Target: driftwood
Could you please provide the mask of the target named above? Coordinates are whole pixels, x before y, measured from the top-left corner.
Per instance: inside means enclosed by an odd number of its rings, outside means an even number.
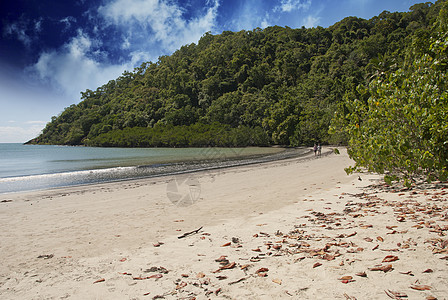
[[[197,229],[189,232],[187,232],[182,235],[177,238],[179,239],[184,238],[191,235],[198,233],[203,227],[201,227]]]
[[[238,283],[247,279],[247,277],[242,277],[244,278],[241,278],[235,281],[228,283],[228,285],[232,285]]]

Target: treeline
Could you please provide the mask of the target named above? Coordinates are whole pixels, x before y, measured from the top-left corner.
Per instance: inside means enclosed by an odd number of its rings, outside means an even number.
[[[197,123],[189,126],[184,125],[180,126],[155,126],[154,128],[142,127],[125,128],[120,130],[114,130],[83,142],[89,146],[114,147],[199,147],[203,146],[218,147],[228,147],[265,146],[269,145],[269,138],[261,127],[251,128],[244,126],[233,128],[228,125],[224,125],[216,123],[208,125]]]
[[[93,91],[89,90],[82,92],[81,103],[70,106],[48,123],[41,135],[29,143],[79,145],[117,145],[121,133],[126,132],[138,139],[148,140],[139,132],[147,127],[148,134],[162,131],[168,134],[174,128],[193,135],[196,124],[208,124],[216,133],[241,128],[264,132],[270,144],[293,145],[310,145],[316,141],[337,143],[349,140],[345,132],[341,131],[329,134],[328,129],[336,111],[346,111],[344,99],[360,99],[359,86],[367,86],[372,79],[404,60],[404,55],[414,36],[425,36],[436,19],[443,1],[438,1],[434,4],[428,2],[412,6],[409,12],[384,12],[369,20],[352,17],[347,18],[328,28],[284,28],[276,26],[249,31],[231,32],[227,31],[217,35],[206,33],[198,43],[184,46],[170,56],[162,56],[156,63],[148,62]],[[197,141],[210,142],[200,138],[188,137],[197,146]],[[132,142],[128,146],[139,146],[145,143]],[[171,134],[172,138],[181,141],[176,134]],[[164,143],[177,146],[177,141]],[[184,146],[190,143],[180,142]]]

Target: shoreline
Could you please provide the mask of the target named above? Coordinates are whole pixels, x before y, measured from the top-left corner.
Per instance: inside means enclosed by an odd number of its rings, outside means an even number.
[[[0,222],[0,253],[4,266],[0,272],[0,296],[10,299],[126,299],[207,299],[211,298],[240,299],[388,299],[386,291],[406,293],[410,300],[433,296],[443,300],[448,291],[448,263],[443,257],[448,255],[448,240],[445,236],[448,229],[448,186],[445,182],[436,188],[429,186],[413,190],[386,190],[381,184],[380,176],[371,174],[346,175],[343,169],[352,163],[343,149],[341,155],[329,154],[320,158],[308,157],[201,172],[184,176],[165,177],[11,195],[10,202],[0,203]],[[188,187],[200,185],[200,197],[190,205],[176,206],[168,197],[169,187],[175,181],[181,195],[192,192]],[[384,271],[371,270],[391,264],[391,269]],[[417,290],[411,287],[427,286],[431,289]],[[398,258],[389,257],[390,262],[382,262],[389,255]]]
[[[26,192],[31,192],[59,188],[76,187],[86,185],[90,185],[144,179],[167,176],[173,176],[197,172],[256,164],[299,157],[310,153],[309,149],[304,147],[296,148],[282,148],[278,152],[263,154],[223,154],[219,152],[221,148],[210,148],[213,153],[205,154],[216,158],[202,159],[189,159],[184,161],[146,165],[123,166],[119,167],[104,168],[53,173],[1,178],[0,177],[0,184],[4,184],[3,191],[0,187],[0,195],[5,195]],[[48,183],[52,177],[59,177],[52,183]],[[8,182],[12,187],[7,186]],[[28,181],[25,185],[24,181]]]
[[[238,160],[228,160],[228,162],[238,161],[236,164],[222,165],[216,165],[217,161],[210,161],[212,166],[199,169],[187,169],[182,171],[169,173],[161,173],[156,175],[132,178],[127,178],[105,181],[79,184],[75,184],[64,186],[59,186],[29,190],[10,192],[0,193],[0,202],[9,196],[21,196],[29,194],[33,195],[38,194],[50,194],[65,190],[75,191],[83,190],[87,190],[91,187],[93,189],[116,184],[129,184],[133,183],[140,184],[148,180],[152,180],[156,183],[167,179],[179,176],[192,176],[205,174],[222,173],[223,171],[247,167],[249,168],[266,167],[272,164],[291,161],[304,162],[309,160],[322,158],[333,154],[333,148],[339,148],[335,147],[329,146],[326,151],[323,151],[320,157],[315,157],[310,149],[304,153],[300,154],[288,155],[284,157],[276,158],[268,158],[271,156],[282,154],[282,152],[278,153],[265,155],[260,157],[251,158],[245,157]],[[56,173],[52,174],[42,174],[45,175],[52,175],[65,174],[63,173]],[[78,172],[84,172],[95,171],[93,170],[87,170],[83,171],[75,171]],[[142,166],[135,166],[132,168],[139,168]]]

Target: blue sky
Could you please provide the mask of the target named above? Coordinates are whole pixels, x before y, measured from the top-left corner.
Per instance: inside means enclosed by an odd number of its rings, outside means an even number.
[[[49,0],[9,0],[0,2],[0,142],[24,142],[38,135],[52,116],[57,115],[65,108],[80,101],[80,92],[96,88],[121,75],[124,70],[131,70],[145,61],[157,61],[159,56],[171,54],[182,45],[197,42],[206,31],[217,35],[225,30],[235,31],[248,30],[275,25],[297,28],[303,26],[308,28],[317,26],[328,27],[348,16],[355,16],[368,19],[384,11],[408,11],[410,6],[426,1],[400,0],[192,0],[75,0],[71,1]]]

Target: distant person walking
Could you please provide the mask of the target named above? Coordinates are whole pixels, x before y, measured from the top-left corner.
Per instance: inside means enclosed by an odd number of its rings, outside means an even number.
[[[313,148],[315,156],[317,155],[317,151],[318,147],[317,149],[317,144],[315,143]]]
[[[321,156],[321,152],[322,148],[320,144],[320,142],[317,147],[317,150],[318,156]]]

